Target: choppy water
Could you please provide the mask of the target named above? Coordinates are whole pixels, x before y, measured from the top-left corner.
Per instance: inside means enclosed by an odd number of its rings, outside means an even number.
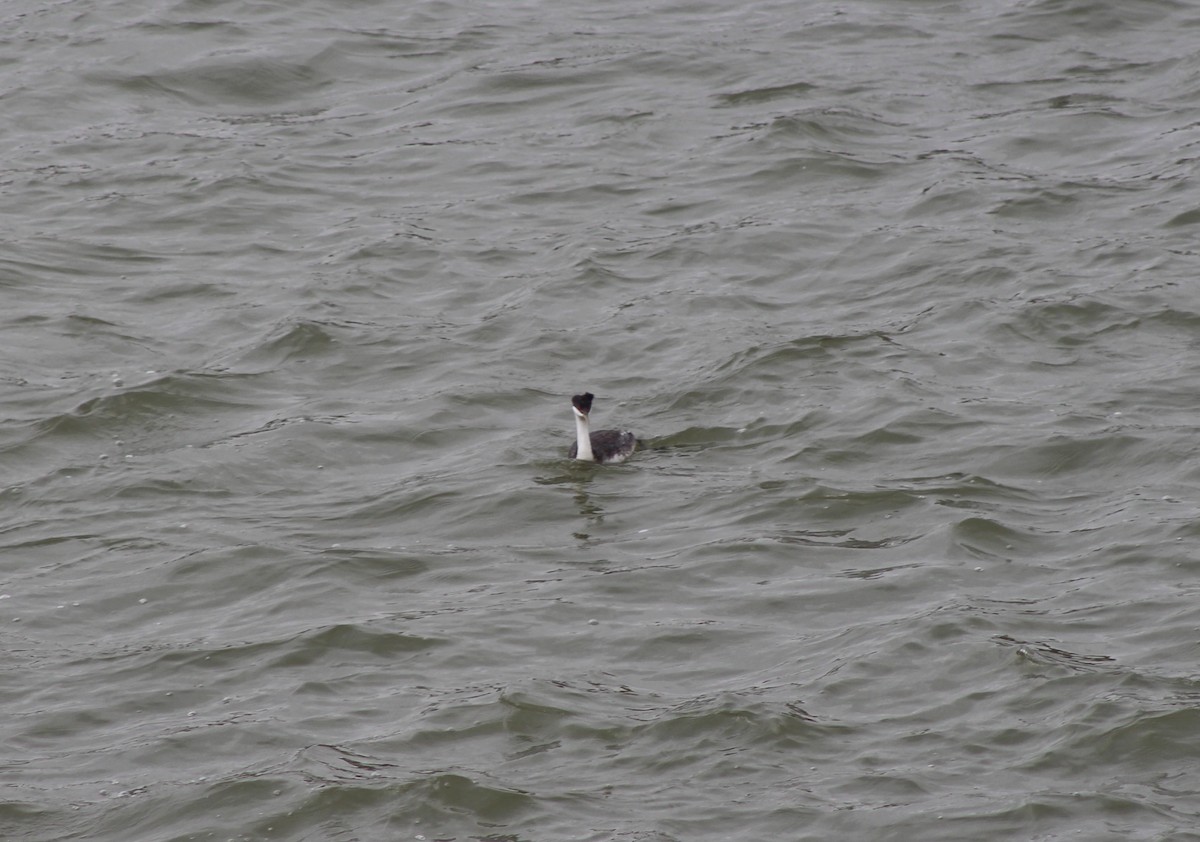
[[[1172,1],[622,3],[20,2],[0,9],[0,216],[0,504],[0,838],[18,840],[1174,840],[1200,839],[1200,558],[1198,433],[1200,9]],[[635,428],[647,449],[618,468],[571,464],[569,394],[594,390],[597,422]]]

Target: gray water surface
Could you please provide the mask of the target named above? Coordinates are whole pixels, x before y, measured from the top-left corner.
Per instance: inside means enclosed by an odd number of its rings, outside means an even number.
[[[1200,558],[1198,433],[1200,9],[1178,2],[577,3],[19,2],[0,9],[0,397],[0,838],[18,840],[679,840],[1200,840]],[[570,394],[596,392],[595,423],[637,431],[645,448],[620,467],[570,463]]]

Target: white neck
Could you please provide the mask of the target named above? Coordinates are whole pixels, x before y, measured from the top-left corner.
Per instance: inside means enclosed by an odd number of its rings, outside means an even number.
[[[590,440],[589,424],[587,416],[576,411],[575,414],[577,438],[577,448],[576,459],[584,461],[594,461],[594,457]]]

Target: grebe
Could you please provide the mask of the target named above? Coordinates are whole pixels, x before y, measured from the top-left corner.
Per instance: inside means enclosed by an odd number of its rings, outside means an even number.
[[[571,397],[576,422],[577,442],[572,445],[568,453],[569,458],[600,463],[617,463],[625,461],[635,450],[637,443],[636,437],[631,431],[603,430],[589,434],[589,416],[594,396],[591,392]]]

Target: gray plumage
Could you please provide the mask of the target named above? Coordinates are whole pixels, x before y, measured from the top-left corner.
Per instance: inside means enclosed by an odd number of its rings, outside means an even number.
[[[631,431],[607,430],[603,430],[590,433],[590,439],[594,457],[597,463],[609,463],[625,461],[636,449],[637,441],[636,437]],[[578,443],[572,443],[568,453],[570,459],[576,458],[578,450]]]

